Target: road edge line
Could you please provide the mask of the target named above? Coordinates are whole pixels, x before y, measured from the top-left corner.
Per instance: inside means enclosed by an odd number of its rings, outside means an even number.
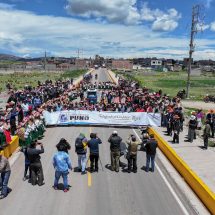
[[[155,161],[155,165],[160,175],[169,189],[175,199],[184,213],[185,215],[189,215],[189,213],[184,205],[174,190],[171,185],[168,181],[167,179],[160,168],[159,167]],[[132,129],[136,136],[138,137],[139,141],[141,141],[141,139],[135,130],[136,129]]]

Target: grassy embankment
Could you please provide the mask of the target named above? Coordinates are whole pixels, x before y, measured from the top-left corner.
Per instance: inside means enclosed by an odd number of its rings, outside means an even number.
[[[27,73],[23,73],[5,74],[0,74],[0,92],[6,90],[6,86],[5,85],[9,82],[17,89],[21,89],[26,85],[30,85],[34,87],[37,86],[38,82],[39,81],[43,82],[48,79],[50,79],[54,81],[59,80],[75,78],[80,76],[86,73],[88,71],[86,70],[75,70],[71,71],[66,71],[61,73],[49,72],[37,72]]]
[[[184,89],[186,90],[186,86],[187,76],[186,72],[181,71],[183,72],[169,72],[165,73],[163,72],[149,73],[151,72],[143,73],[132,72],[126,74],[122,72],[116,72],[125,76],[125,77],[133,79],[139,82],[141,85],[153,90],[153,91],[157,91],[162,88],[163,93],[165,93],[171,96],[176,96],[178,91]],[[191,85],[190,96],[192,100],[202,100],[203,98],[206,94],[213,95],[215,94],[215,76],[213,75],[202,75],[200,76],[192,76],[191,79]]]
[[[127,79],[134,80],[140,83],[141,86],[145,86],[153,91],[157,91],[162,88],[163,93],[165,93],[171,96],[172,97],[176,96],[178,91],[184,89],[186,89],[186,84],[187,76],[186,72],[169,72],[165,73],[157,72],[149,73],[151,72],[141,73],[143,74],[135,72],[126,73],[117,71],[113,71],[127,78]],[[192,76],[191,79],[191,88],[190,93],[192,101],[193,100],[200,100],[202,101],[204,96],[207,94],[211,95],[215,95],[215,76],[211,75],[205,76],[206,75],[202,75],[200,76]],[[187,108],[183,111],[185,111],[185,116],[189,117],[190,116],[192,111],[196,111],[196,108]],[[215,143],[211,138],[209,141],[209,146],[214,147],[215,147]],[[207,110],[203,110],[203,112],[207,113]]]

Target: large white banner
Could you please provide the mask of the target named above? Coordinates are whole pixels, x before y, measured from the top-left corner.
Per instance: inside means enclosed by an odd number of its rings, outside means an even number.
[[[103,112],[91,111],[75,110],[71,110],[69,111],[53,112],[51,113],[46,111],[45,110],[43,114],[47,125],[107,125],[112,126],[110,125],[129,126],[141,126],[146,125],[157,126],[161,126],[161,115],[157,113],[156,114],[152,113],[144,113],[134,112],[130,113],[124,112],[126,113],[114,112]]]

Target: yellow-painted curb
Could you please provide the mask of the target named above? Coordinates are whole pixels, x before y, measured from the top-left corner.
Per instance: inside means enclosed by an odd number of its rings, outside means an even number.
[[[0,151],[0,154],[7,158],[9,158],[16,150],[19,146],[19,140],[18,136],[14,136],[12,139],[12,141],[3,149],[5,150]]]
[[[191,170],[191,169],[176,152],[153,128],[150,128],[149,131],[150,135],[152,132],[155,136],[155,138],[158,142],[158,145],[160,149],[170,161],[177,170],[182,176],[192,189],[197,195],[205,205],[212,214],[215,214],[215,195],[207,185],[199,178],[195,172]]]
[[[110,71],[108,71],[109,78],[113,81],[113,83],[117,84],[117,83],[110,73]]]

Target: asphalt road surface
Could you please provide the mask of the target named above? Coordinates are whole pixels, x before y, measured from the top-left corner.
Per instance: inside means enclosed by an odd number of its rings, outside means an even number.
[[[113,130],[117,130],[122,138],[126,140],[129,134],[134,133],[133,129],[127,128],[89,127],[53,127],[47,129],[45,136],[43,140],[45,152],[42,156],[42,161],[45,180],[45,184],[41,187],[33,186],[26,181],[22,181],[24,166],[24,158],[21,153],[12,167],[12,174],[10,179],[9,186],[12,190],[6,199],[0,200],[0,215],[7,215],[78,215],[120,215],[172,215],[195,214],[192,208],[188,205],[178,189],[171,184],[170,178],[166,177],[170,183],[168,186],[164,179],[165,173],[160,174],[159,170],[163,168],[156,169],[154,173],[147,173],[141,169],[145,164],[145,152],[138,152],[138,173],[129,173],[121,171],[118,173],[113,172],[108,169],[110,162],[110,155],[108,139]],[[99,172],[85,175],[72,171],[69,176],[70,191],[67,194],[62,191],[57,191],[52,188],[54,177],[54,170],[52,164],[52,158],[56,150],[55,146],[62,137],[67,139],[72,146],[70,153],[73,163],[73,168],[77,167],[77,156],[74,151],[74,143],[75,139],[80,132],[85,133],[88,138],[91,132],[96,132],[103,142],[100,148],[100,156],[103,168],[99,165]],[[99,70],[99,81],[110,79],[105,70]],[[122,157],[121,161],[126,164],[126,160]],[[158,160],[157,164],[160,165]]]

